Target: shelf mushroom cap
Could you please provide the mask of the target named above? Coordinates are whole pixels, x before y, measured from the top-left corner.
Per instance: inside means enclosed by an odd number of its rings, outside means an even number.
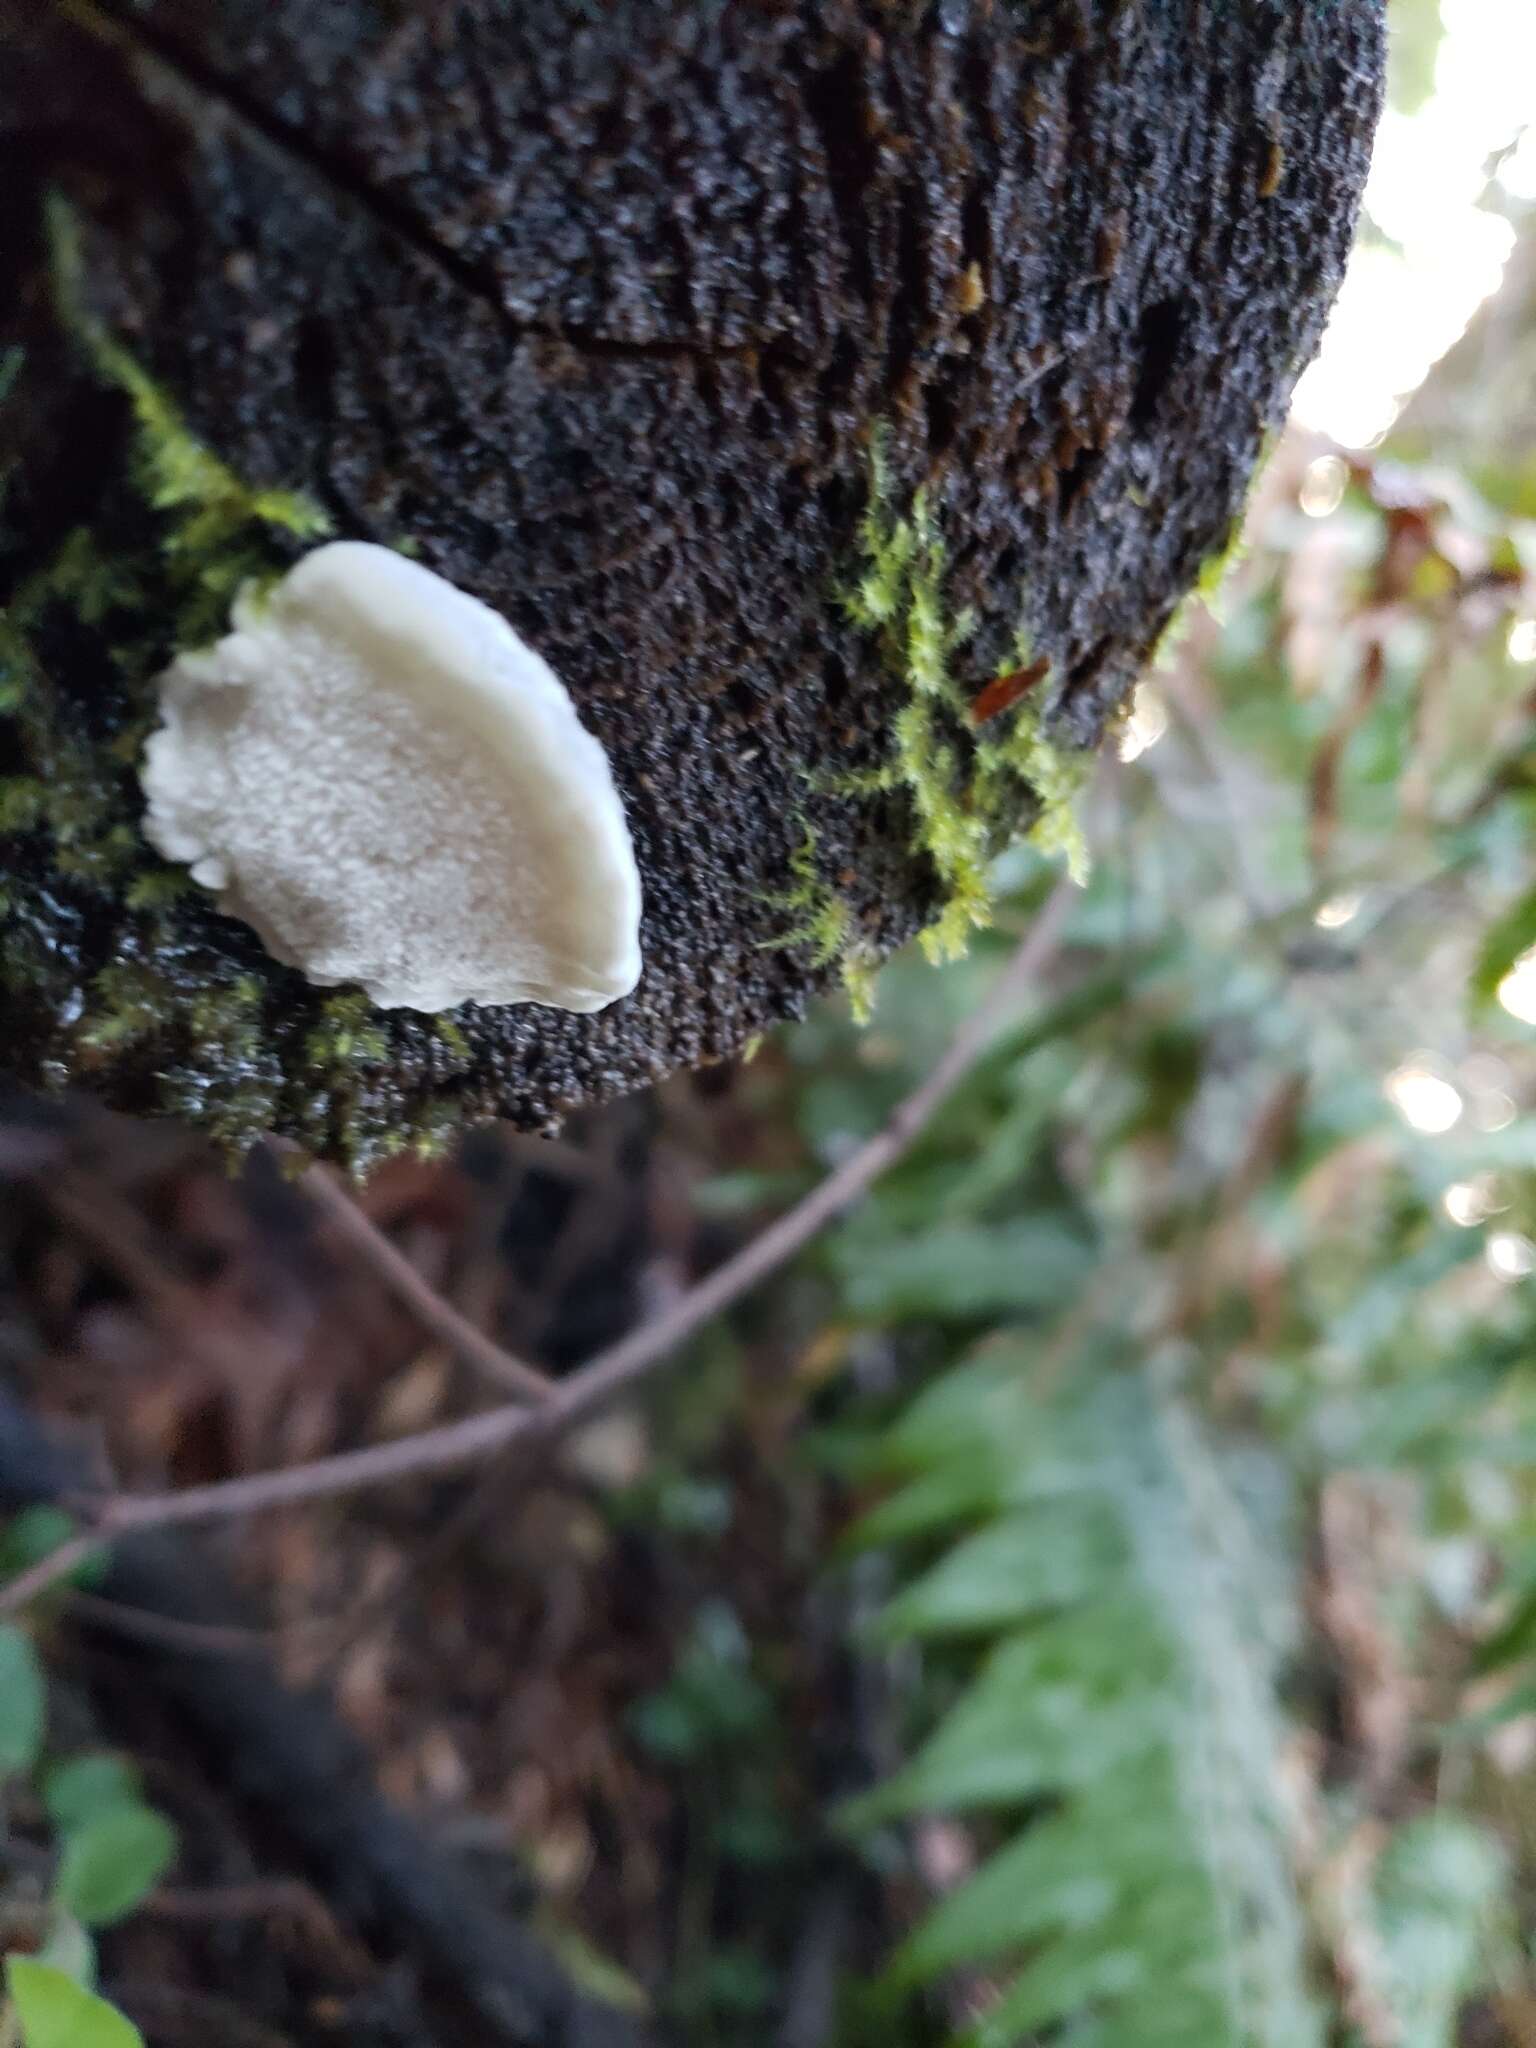
[[[249,589],[235,602],[232,631],[211,647],[178,656],[161,679],[162,724],[146,748],[147,836],[259,935],[270,954],[319,985],[357,983],[378,1006],[436,1012],[461,1005],[533,1002],[589,1014],[631,992],[639,978],[640,881],[623,809],[602,743],[582,725],[567,690],[549,666],[493,609],[404,555],[367,542],[333,542],[309,553],[263,595]]]

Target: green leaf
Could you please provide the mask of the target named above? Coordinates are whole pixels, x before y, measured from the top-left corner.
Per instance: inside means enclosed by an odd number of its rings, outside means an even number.
[[[17,344],[0,351],[0,406],[7,402],[15,388],[25,360],[25,351]]]
[[[76,1919],[57,1910],[52,1917],[46,1938],[33,1959],[62,1972],[87,1989],[94,1989],[96,1972],[96,1950],[91,1937]]]
[[[1477,1652],[1476,1667],[1480,1672],[1494,1672],[1525,1660],[1536,1648],[1536,1588],[1522,1595],[1498,1629],[1485,1640]]]
[[[1316,2048],[1322,2036],[1305,1975],[1303,1924],[1289,1870],[1276,1791],[1281,1737],[1272,1684],[1284,1641],[1269,1557],[1183,1406],[1114,1362],[1118,1342],[1106,1336],[1042,1371],[1020,1343],[994,1344],[925,1390],[884,1440],[884,1462],[906,1483],[864,1521],[893,1541],[921,1539],[925,1557],[946,1528],[959,1538],[885,1609],[880,1634],[931,1643],[948,1709],[902,1770],[842,1811],[843,1825],[860,1829],[926,1813],[978,1814],[1002,1847],[919,1925],[891,1966],[893,1988],[910,1993],[958,1969],[979,1967],[998,1979],[998,1998],[962,2038],[966,2048],[1014,2048],[1043,2037],[1095,2048]],[[1245,1493],[1265,1494],[1265,1474],[1244,1465]]]
[[[16,1956],[7,1960],[8,1989],[21,2025],[23,2048],[144,2048],[143,2036],[120,2012],[76,1983],[69,1975],[48,1965]]]
[[[687,1761],[706,1750],[744,1744],[759,1736],[772,1717],[772,1699],[751,1669],[749,1645],[736,1616],[724,1602],[708,1602],[696,1614],[691,1635],[683,1647],[669,1682],[635,1702],[628,1719],[633,1734],[654,1756],[673,1763]]]
[[[639,1981],[587,1939],[581,1932],[547,1908],[535,1915],[535,1929],[565,1968],[578,1989],[596,2002],[639,2017],[649,2014],[650,1997]]]
[[[1076,1293],[1092,1263],[1092,1251],[1082,1236],[1051,1215],[997,1226],[952,1226],[929,1230],[914,1240],[879,1241],[865,1231],[845,1233],[831,1247],[831,1259],[841,1273],[847,1304],[853,1315],[876,1322],[911,1318],[958,1318],[967,1321],[1064,1305]]]
[[[1514,1721],[1523,1720],[1536,1712],[1536,1682],[1530,1682],[1515,1687],[1503,1697],[1485,1709],[1460,1716],[1449,1725],[1447,1736],[1463,1742],[1482,1742],[1492,1732]]]
[[[89,1820],[65,1838],[55,1890],[56,1902],[88,1927],[109,1925],[130,1913],[170,1866],[178,1850],[175,1830],[160,1816],[141,1804],[116,1807]]]
[[[1395,2019],[1402,2048],[1455,2048],[1458,2015],[1464,2000],[1492,1980],[1501,1941],[1500,1921],[1508,1873],[1506,1852],[1489,1830],[1453,1812],[1437,1810],[1404,1823],[1395,1832],[1377,1867],[1374,1889],[1375,1927],[1367,1952],[1373,1959],[1373,1992]]]
[[[17,1574],[57,1548],[75,1533],[76,1525],[73,1518],[62,1509],[45,1505],[38,1505],[23,1510],[9,1519],[0,1532],[0,1576],[9,1577]]]
[[[1389,95],[1392,106],[1401,113],[1412,114],[1424,106],[1434,93],[1437,60],[1444,31],[1439,0],[1392,0],[1389,16]]]
[[[719,2022],[761,2022],[772,2006],[779,1987],[764,1960],[742,1944],[721,1944],[675,1978],[669,2000],[675,2011],[696,2019],[707,2018]],[[741,2039],[740,2032],[730,2028],[728,2038]],[[718,2026],[709,2030],[718,2038]]]
[[[1124,1546],[1108,1515],[1065,1516],[1054,1506],[1023,1508],[962,1542],[888,1605],[877,1622],[877,1632],[886,1639],[907,1639],[997,1631],[1032,1614],[1081,1600],[1099,1586]]]
[[[1144,1600],[1129,1595],[1111,1605],[1081,1606],[1026,1630],[991,1652],[971,1687],[910,1764],[877,1791],[854,1803],[845,1817],[852,1826],[938,1807],[958,1812],[991,1805],[1020,1803],[1092,1779],[1151,1746],[1173,1740],[1177,1725],[1171,1652]]]
[[[35,1764],[42,1745],[46,1711],[45,1681],[30,1639],[15,1625],[0,1624],[0,1780],[29,1771]]]
[[[83,1754],[53,1767],[45,1775],[42,1788],[44,1803],[57,1829],[63,1834],[81,1828],[86,1822],[112,1809],[143,1804],[139,1774],[127,1760],[114,1754],[102,1752]]]
[[[1476,1004],[1486,1006],[1495,1002],[1499,985],[1520,957],[1536,943],[1536,888],[1505,910],[1484,935],[1471,975],[1471,990]]]
[[[691,1190],[691,1200],[698,1213],[712,1219],[737,1219],[765,1209],[785,1205],[803,1190],[803,1179],[799,1175],[780,1172],[773,1173],[749,1169],[718,1173]]]
[[[77,1521],[62,1509],[41,1504],[22,1511],[9,1520],[0,1534],[0,1581],[15,1576],[50,1555],[79,1531]],[[99,1581],[106,1567],[106,1551],[97,1549],[80,1560],[66,1576],[65,1583],[76,1586],[88,1586]]]
[[[969,1964],[987,1963],[1044,1937],[1083,1924],[1100,1925],[1139,1891],[1177,1877],[1183,1871],[1166,1825],[1167,1801],[1175,1789],[1168,1779],[1168,1757],[1148,1753],[1131,1772],[1119,1773],[1086,1792],[1081,1803],[1028,1827],[936,1908],[902,1949],[894,1968],[899,1981],[918,1983]],[[1113,1838],[1114,1856],[1106,1856],[1103,1843]]]

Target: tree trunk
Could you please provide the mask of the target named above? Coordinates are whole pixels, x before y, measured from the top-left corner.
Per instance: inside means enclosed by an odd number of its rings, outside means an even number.
[[[523,0],[0,0],[0,167],[19,284],[4,308],[0,576],[11,595],[0,850],[7,1059],[30,1082],[86,1081],[124,1109],[190,1116],[237,1148],[269,1128],[356,1163],[493,1113],[532,1129],[677,1068],[718,1060],[925,926],[942,952],[985,916],[984,857],[1018,828],[1060,844],[1072,754],[1097,742],[1202,565],[1225,545],[1262,447],[1313,349],[1347,254],[1379,99],[1381,0]],[[647,895],[640,989],[599,1015],[469,1005],[446,1023],[312,988],[147,848],[135,756],[154,719],[154,677],[176,646],[215,635],[240,574],[292,560],[304,538],[255,492],[303,493],[341,535],[409,545],[424,563],[495,607],[556,668],[615,764]]]

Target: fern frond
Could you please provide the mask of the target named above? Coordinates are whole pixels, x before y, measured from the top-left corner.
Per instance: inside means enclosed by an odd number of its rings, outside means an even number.
[[[965,2037],[971,2048],[1013,2048],[1057,2027],[1075,2048],[1315,2048],[1322,2035],[1305,1983],[1303,1923],[1290,1880],[1275,1769],[1281,1732],[1272,1694],[1281,1630],[1247,1521],[1185,1409],[1142,1374],[1084,1361],[1056,1392],[1036,1388],[1021,1346],[993,1345],[927,1389],[887,1437],[883,1463],[899,1485],[863,1522],[864,1542],[950,1547],[887,1606],[879,1628],[885,1639],[926,1643],[937,1664],[959,1660],[960,1692],[905,1768],[849,1810],[860,1827],[935,1811],[988,1817],[1011,1832],[992,1857],[917,1928],[894,1962],[897,1982],[920,1986],[964,1967],[996,1978],[997,1998]]]

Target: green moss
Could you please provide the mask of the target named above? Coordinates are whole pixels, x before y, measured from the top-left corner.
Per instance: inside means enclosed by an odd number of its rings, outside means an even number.
[[[13,777],[0,781],[0,834],[12,834],[30,831],[46,815],[47,793],[43,783],[32,777]]]
[[[1196,598],[1210,609],[1215,609],[1224,586],[1232,573],[1248,555],[1249,547],[1246,536],[1246,512],[1234,519],[1223,544],[1211,553],[1201,565],[1194,594]]]
[[[1064,750],[1050,739],[1037,712],[1023,705],[1015,711],[1001,739],[977,744],[978,781],[982,790],[980,807],[985,811],[994,804],[1014,800],[1020,786],[1029,792],[1035,814],[1024,835],[1044,856],[1061,860],[1074,881],[1084,886],[1089,878],[1090,854],[1075,806],[1091,761],[1087,754]],[[1026,667],[1030,659],[1028,645],[1021,639],[1015,664]]]
[[[143,604],[147,595],[146,584],[132,563],[105,556],[88,530],[80,528],[67,535],[47,570],[49,596],[67,605],[84,626],[99,627],[116,612],[131,610]]]
[[[236,975],[231,979],[203,988],[189,1004],[190,1043],[181,1057],[163,1066],[157,1077],[159,1104],[165,1113],[199,1125],[222,1144],[232,1165],[250,1145],[249,1133],[270,1130],[279,1112],[283,1088],[282,1066],[265,1040],[265,987],[256,975]]]
[[[853,1021],[861,1027],[870,1023],[875,1010],[877,994],[878,962],[867,953],[847,954],[841,962],[842,985],[848,1000]]]
[[[175,892],[174,873],[154,858],[139,829],[129,776],[155,718],[152,680],[175,649],[204,642],[224,629],[231,600],[243,583],[279,572],[269,537],[318,538],[329,526],[319,509],[293,493],[249,488],[196,439],[168,397],[87,309],[80,227],[68,207],[55,197],[47,214],[56,304],[62,325],[100,379],[123,392],[135,421],[130,457],[133,483],[154,516],[154,531],[135,544],[109,547],[84,526],[67,533],[45,565],[24,581],[0,616],[0,711],[17,721],[20,754],[32,764],[45,797],[22,812],[15,794],[0,816],[0,834],[41,834],[51,871],[138,911],[167,907]],[[90,635],[90,655],[124,699],[116,729],[93,741],[67,716],[37,651],[67,620],[71,633]]]
[[[253,1057],[259,1052],[261,1011],[264,991],[256,976],[238,976],[229,986],[207,991],[198,997],[191,1006],[191,1021],[200,1038],[218,1037],[244,1057]]]
[[[75,1031],[75,1046],[87,1055],[108,1053],[153,1037],[163,1021],[165,989],[162,977],[152,968],[139,963],[115,963],[101,970],[92,983],[92,1005]]]
[[[768,897],[771,906],[794,920],[787,932],[765,943],[765,950],[806,950],[812,966],[820,969],[839,959],[848,943],[852,917],[848,906],[820,876],[815,829],[802,814],[801,821],[802,841],[789,858],[793,886]]]
[[[939,907],[918,937],[929,958],[937,962],[962,957],[973,932],[990,924],[993,913],[992,863],[1023,820],[1025,835],[1047,855],[1064,859],[1077,879],[1086,879],[1087,852],[1073,806],[1089,761],[1056,745],[1028,705],[997,715],[983,736],[971,724],[969,701],[953,677],[953,659],[974,632],[974,619],[946,604],[946,552],[930,503],[920,490],[906,514],[895,513],[882,446],[877,436],[872,454],[869,502],[860,529],[861,568],[843,603],[854,621],[877,640],[884,660],[903,685],[905,699],[892,722],[889,758],[879,769],[832,783],[833,792],[855,799],[895,795],[905,799],[913,852],[931,866],[938,889]],[[810,830],[791,864],[795,885],[775,902],[797,920],[792,930],[773,944],[804,946],[817,966],[838,961],[864,1015],[872,1005],[873,961],[854,936],[851,911],[820,873]],[[1028,666],[1031,653],[1022,635],[1012,667]]]
[[[1149,669],[1166,668],[1187,635],[1197,609],[1203,608],[1221,620],[1221,595],[1232,574],[1246,558],[1250,548],[1247,538],[1249,513],[1260,483],[1281,437],[1272,431],[1265,436],[1241,511],[1231,520],[1223,539],[1202,561],[1195,585],[1173,611],[1148,660]]]
[[[160,548],[180,593],[175,645],[195,646],[223,631],[231,602],[243,584],[271,577],[276,571],[260,537],[273,528],[300,541],[317,541],[332,530],[323,510],[300,493],[248,485],[191,432],[173,401],[88,309],[80,224],[67,204],[55,194],[48,203],[47,221],[57,310],[61,324],[77,342],[101,381],[120,390],[131,404],[136,428],[133,462],[136,482],[147,504],[166,519]]]
[[[303,1061],[325,1107],[329,1141],[325,1149],[335,1152],[360,1179],[375,1167],[424,1139],[432,1146],[441,1128],[439,1115],[401,1101],[391,1082],[391,1037],[385,1020],[360,991],[343,990],[322,999],[319,1018],[303,1039]]]
[[[801,843],[789,857],[792,886],[769,897],[770,905],[792,920],[789,930],[765,943],[764,950],[804,950],[812,967],[820,969],[837,963],[857,1021],[866,1022],[873,1008],[874,962],[859,948],[851,908],[821,876],[816,832],[809,819],[801,815]]]
[[[903,682],[908,698],[892,723],[892,752],[884,767],[845,786],[855,794],[904,793],[911,812],[914,850],[931,862],[942,894],[941,910],[920,937],[931,959],[949,959],[963,954],[971,930],[989,922],[991,901],[987,875],[991,854],[989,820],[973,805],[967,758],[974,751],[966,735],[966,706],[950,672],[950,656],[969,639],[974,624],[965,614],[949,619],[943,597],[945,551],[924,493],[918,492],[909,517],[893,517],[883,451],[877,439],[872,456],[870,498],[861,529],[864,570],[845,602],[852,619],[880,640],[884,657]]]
[[[440,1014],[433,1021],[435,1036],[446,1057],[446,1063],[457,1070],[466,1071],[472,1064],[472,1055],[468,1040],[462,1030],[449,1014]]]
[[[454,1099],[404,1089],[394,1068],[397,1037],[432,1030],[438,1081],[470,1072],[469,1044],[452,1020],[395,1020],[354,991],[316,993],[220,917],[183,868],[161,861],[143,838],[137,764],[158,715],[156,680],[175,653],[223,633],[236,592],[271,580],[329,527],[318,507],[295,493],[247,484],[192,433],[174,402],[90,312],[78,223],[57,203],[48,217],[59,320],[93,374],[123,395],[130,423],[121,474],[105,478],[94,527],[70,532],[0,610],[0,744],[22,771],[0,783],[0,995],[12,1024],[12,1054],[43,1085],[117,1073],[131,1077],[117,1092],[197,1124],[237,1157],[274,1129],[359,1171],[394,1150],[441,1151],[461,1117]]]
[[[195,886],[188,871],[182,868],[166,867],[141,871],[124,890],[123,901],[129,910],[154,912],[169,909],[193,893]]]
[[[1176,606],[1153,648],[1148,664],[1150,670],[1167,669],[1185,641],[1198,611],[1204,608],[1215,616],[1220,592],[1230,573],[1246,553],[1243,518],[1234,521],[1225,541],[1207,557],[1201,567],[1196,584]]]
[[[1088,761],[1056,746],[1029,705],[999,714],[982,736],[972,726],[969,700],[954,681],[951,658],[972,636],[975,621],[966,613],[951,614],[945,599],[946,552],[926,497],[920,490],[907,516],[893,514],[883,455],[878,440],[873,453],[870,500],[860,534],[867,565],[847,603],[854,620],[879,637],[885,658],[905,686],[907,701],[893,723],[891,756],[883,769],[859,781],[864,790],[904,794],[911,810],[914,850],[930,862],[940,886],[942,905],[920,938],[931,959],[951,959],[963,954],[971,932],[992,922],[991,863],[1022,817],[1030,818],[1025,834],[1046,851],[1064,854],[1077,874],[1085,873],[1086,852],[1071,809]],[[1010,667],[1028,666],[1032,653],[1022,633]]]
[[[347,1071],[356,1063],[380,1063],[388,1059],[389,1041],[366,997],[350,990],[324,999],[320,1020],[305,1039],[305,1055],[312,1069],[319,1077],[328,1078]]]
[[[50,868],[96,893],[109,892],[124,882],[148,851],[121,798],[118,752],[140,735],[132,717],[103,749],[93,750],[60,704],[39,661],[32,640],[60,610],[84,626],[97,630],[117,606],[87,535],[70,534],[45,568],[24,582],[0,617],[0,714],[15,726],[13,752],[27,763],[31,773],[0,786],[0,838],[37,837],[47,842]]]
[[[419,1159],[429,1162],[447,1157],[458,1135],[462,1124],[462,1114],[455,1104],[443,1100],[424,1105],[413,1120],[409,1138],[409,1150]]]

